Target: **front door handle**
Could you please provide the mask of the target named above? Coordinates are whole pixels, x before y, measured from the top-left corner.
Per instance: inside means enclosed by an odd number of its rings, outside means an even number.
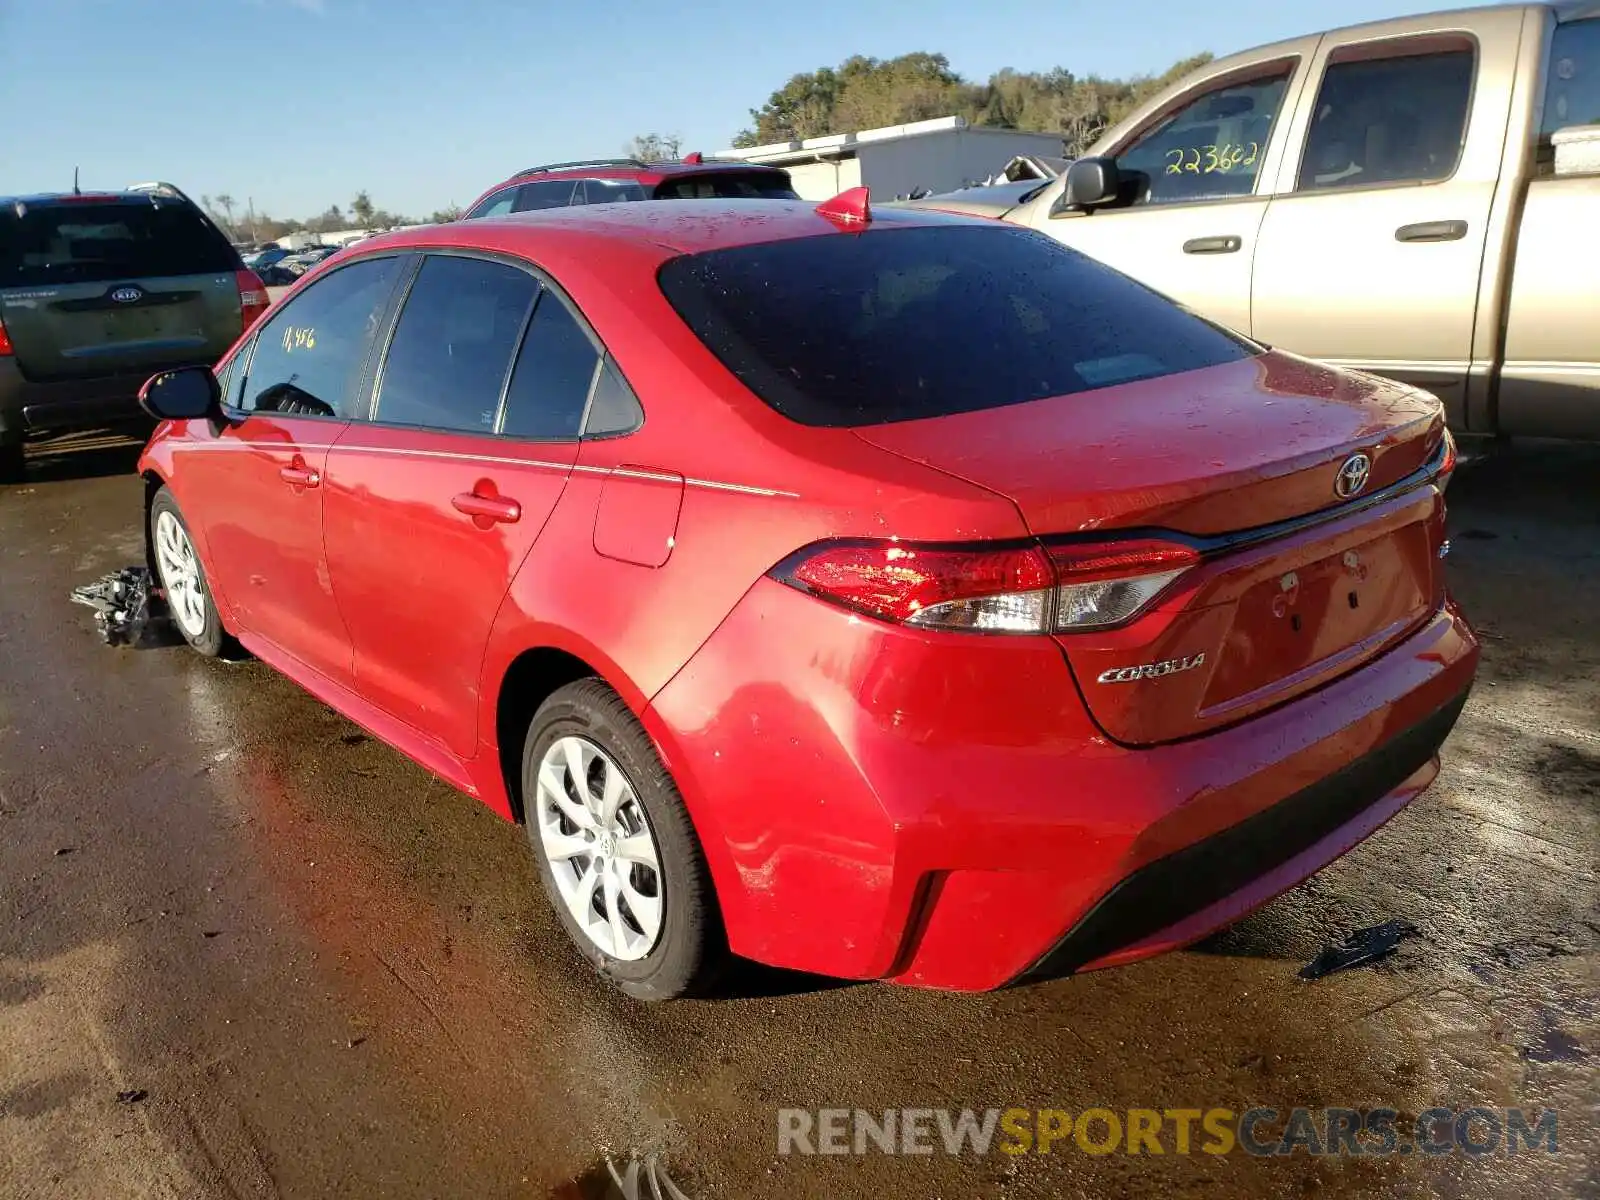
[[[515,500],[496,495],[483,495],[476,492],[456,494],[450,502],[457,511],[472,518],[480,528],[487,528],[494,523],[517,523],[522,515],[521,505]]]
[[[1221,254],[1238,252],[1242,247],[1242,239],[1235,235],[1194,238],[1184,242],[1182,249],[1185,254]]]
[[[1441,242],[1459,240],[1465,237],[1468,230],[1467,222],[1459,220],[1442,220],[1404,225],[1398,228],[1395,233],[1396,240],[1404,243]]]
[[[294,464],[280,468],[280,479],[298,488],[313,488],[320,485],[320,473],[306,466],[302,460],[297,459]]]

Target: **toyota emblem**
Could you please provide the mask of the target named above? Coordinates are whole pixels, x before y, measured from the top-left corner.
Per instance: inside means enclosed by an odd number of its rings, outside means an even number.
[[[1337,496],[1342,499],[1349,499],[1360,493],[1365,487],[1369,479],[1371,468],[1371,459],[1366,453],[1357,453],[1346,459],[1341,466],[1334,481],[1334,489]]]
[[[144,292],[140,288],[133,286],[118,287],[110,293],[110,298],[115,302],[123,304],[136,303],[144,297]]]

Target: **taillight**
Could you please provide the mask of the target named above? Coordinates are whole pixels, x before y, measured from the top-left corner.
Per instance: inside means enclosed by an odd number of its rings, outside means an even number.
[[[14,355],[14,347],[12,342],[2,320],[0,320],[0,357],[9,357]]]
[[[265,285],[255,273],[247,269],[236,272],[236,276],[241,312],[242,332],[247,332],[271,304]]]
[[[1435,475],[1440,491],[1445,490],[1458,463],[1458,453],[1457,444],[1449,429],[1444,429],[1441,460]]]
[[[1036,634],[1103,628],[1126,622],[1143,610],[1200,557],[1194,549],[1174,543],[1144,539],[1047,547],[969,548],[927,547],[894,542],[862,541],[827,543],[799,552],[773,570],[773,578],[832,603],[888,621],[926,628],[980,632]]]
[[[1062,632],[1104,628],[1124,623],[1143,610],[1201,558],[1198,552],[1189,546],[1153,539],[1140,539],[1117,542],[1052,545],[1048,551],[1058,577],[1054,629]]]

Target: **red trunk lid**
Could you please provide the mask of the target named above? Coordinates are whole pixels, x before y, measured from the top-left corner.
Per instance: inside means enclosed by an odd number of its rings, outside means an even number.
[[[1170,741],[1228,724],[1318,686],[1383,652],[1426,618],[1444,599],[1438,553],[1443,533],[1443,500],[1436,486],[1422,487],[1374,504],[1361,502],[1420,470],[1437,455],[1444,435],[1439,402],[1413,389],[1271,352],[1257,358],[1178,375],[1026,404],[857,430],[872,443],[1012,498],[1032,531],[1040,537],[1166,530],[1196,540],[1207,555],[1144,614],[1119,630],[1059,634],[1091,712],[1110,736],[1132,745]],[[1340,470],[1355,455],[1367,455],[1371,467],[1361,487],[1347,499],[1335,489]],[[1228,536],[1319,514],[1328,519],[1259,540]],[[1128,669],[1169,663],[1184,667],[1141,675]]]

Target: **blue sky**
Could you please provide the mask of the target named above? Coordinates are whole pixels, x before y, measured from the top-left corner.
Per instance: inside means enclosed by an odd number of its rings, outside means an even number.
[[[792,75],[860,53],[884,58],[916,50],[945,53],[957,71],[976,79],[1004,66],[1116,75],[1157,71],[1201,49],[1224,53],[1287,36],[1405,11],[1405,0],[1240,0],[1207,5],[1190,0],[816,0],[778,4],[755,0],[577,0],[0,0],[0,191],[65,189],[79,165],[86,188],[161,177],[196,195],[228,193],[277,215],[307,216],[366,188],[379,206],[418,215],[471,198],[512,171],[538,161],[617,154],[636,132],[678,133],[686,150],[724,148],[766,97]]]

